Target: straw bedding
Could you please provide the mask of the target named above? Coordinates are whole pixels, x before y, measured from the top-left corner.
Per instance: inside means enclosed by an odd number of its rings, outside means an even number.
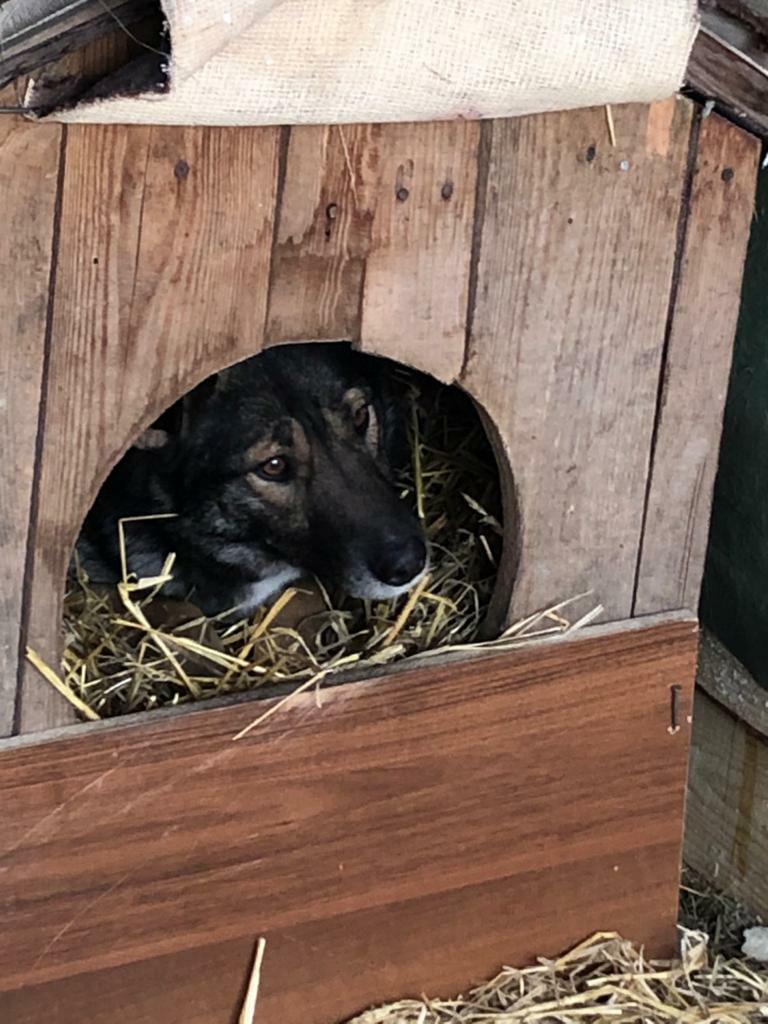
[[[537,965],[523,969],[504,967],[494,979],[465,996],[450,1000],[410,999],[367,1011],[347,1024],[517,1024],[521,1022],[572,1024],[693,1024],[697,1022],[744,1024],[768,1019],[768,972],[757,964],[709,955],[706,933],[681,930],[681,959],[670,961],[648,961],[640,950],[614,933],[598,933],[557,959],[540,959]]]
[[[411,593],[394,600],[371,602],[328,593],[318,581],[309,580],[287,589],[271,606],[234,625],[225,625],[223,618],[207,619],[189,603],[164,601],[157,590],[173,573],[173,552],[159,578],[138,580],[130,575],[130,565],[117,589],[95,586],[79,571],[65,600],[65,648],[62,674],[55,672],[30,651],[29,658],[86,718],[106,717],[255,689],[274,683],[305,685],[344,670],[361,671],[409,657],[478,646],[477,637],[490,603],[502,546],[501,503],[495,459],[476,412],[467,396],[417,375],[403,373],[402,384],[407,404],[412,460],[401,481],[402,495],[416,506],[429,538],[431,572]],[[571,600],[514,625],[503,636],[481,646],[511,647],[541,636],[566,632],[592,618],[599,609],[589,609],[585,617],[568,609]],[[127,519],[121,525],[122,537],[132,526]]]

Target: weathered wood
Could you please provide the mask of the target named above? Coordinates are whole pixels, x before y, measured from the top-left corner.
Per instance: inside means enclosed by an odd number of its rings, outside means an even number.
[[[478,263],[476,298],[464,384],[495,422],[500,444],[515,473],[522,532],[520,567],[510,615],[524,614],[594,586],[609,618],[627,618],[631,610],[656,399],[689,143],[692,104],[674,100],[660,104],[615,109],[616,149],[609,144],[603,109],[493,122]]]
[[[455,991],[509,962],[557,952],[597,928],[617,928],[658,956],[673,950],[691,691],[696,651],[696,623],[682,615],[482,659],[429,667],[325,691],[321,708],[305,693],[237,743],[231,738],[267,706],[263,703],[88,726],[57,740],[15,740],[0,756],[0,789],[4,819],[0,880],[0,989],[5,1017],[21,1024],[52,1016],[59,1024],[113,1021],[115,1004],[135,1022],[215,1024],[234,1018],[257,935],[268,937],[258,1017],[265,1024],[313,1024],[342,1018],[374,1001],[423,991]],[[680,729],[670,731],[670,686],[680,686]]]
[[[768,693],[751,678],[744,667],[712,636],[705,634],[702,638],[696,694],[689,787],[686,809],[685,860],[720,888],[742,900],[754,911],[768,918]]]
[[[741,662],[708,630],[704,629],[701,636],[700,655],[697,676],[697,685],[711,698],[744,723],[751,730],[768,738],[768,691],[755,683]]]
[[[477,165],[478,123],[449,122],[436,124],[303,127],[291,129],[272,275],[267,334],[269,343],[300,339],[360,339],[363,349],[417,366],[444,380],[454,380],[463,363]]]
[[[296,340],[359,340],[363,277],[371,240],[371,226],[377,198],[377,188],[363,175],[371,175],[365,159],[377,129],[373,126],[301,126],[290,129],[283,189],[278,213],[275,250],[273,255],[267,325],[267,343]]]
[[[38,128],[13,117],[0,120],[0,195],[2,199],[2,228],[0,232],[0,265],[4,268],[0,299],[0,471],[0,709],[0,736],[9,735],[13,725],[29,527],[38,427],[41,409],[49,287],[62,128],[51,125]],[[10,90],[0,91],[0,104],[9,97]]]
[[[689,61],[686,77],[689,86],[702,98],[715,100],[718,110],[750,130],[764,136],[768,134],[768,67],[763,69],[715,35],[700,30],[695,43]]]
[[[0,27],[3,45],[0,49],[0,86],[49,62],[58,60],[66,54],[106,35],[113,34],[117,25],[128,27],[144,17],[158,11],[158,0],[109,0],[109,5],[102,0],[5,0],[0,6]],[[119,31],[127,38],[128,34],[122,26]]]
[[[768,41],[768,0],[703,0],[702,5],[705,10],[714,8],[723,12],[755,30]]]
[[[422,125],[390,125],[383,127],[378,150],[382,188],[372,231],[372,248],[366,265],[361,330],[362,349],[413,365],[448,383],[459,377],[464,359],[478,148],[480,129],[478,122],[455,121]]]
[[[749,237],[760,148],[758,140],[714,115],[701,123],[685,242],[667,352],[639,571],[635,611],[640,614],[682,607],[697,608],[705,557],[722,422],[739,307],[743,266]]]
[[[134,437],[169,403],[209,373],[259,350],[263,334],[277,162],[278,130],[104,128],[70,128],[62,199],[61,238],[52,326],[52,346],[36,527],[29,630],[30,643],[53,664],[57,659],[55,623],[60,622],[61,594],[68,559],[78,528],[103,478]],[[21,693],[21,732],[51,727],[66,710],[55,693],[30,669]]]

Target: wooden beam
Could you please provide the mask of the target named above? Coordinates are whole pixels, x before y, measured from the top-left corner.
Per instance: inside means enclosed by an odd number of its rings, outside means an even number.
[[[673,615],[642,624],[626,623],[506,654],[421,667],[324,691],[300,695],[237,743],[232,738],[275,702],[255,701],[222,708],[152,715],[64,730],[59,739],[10,741],[0,752],[0,802],[3,808],[0,885],[0,999],[6,1021],[111,1024],[117,1004],[126,1019],[171,1024],[220,1024],[236,1017],[257,936],[268,937],[258,1014],[259,1024],[316,1024],[345,1018],[372,1003],[427,991],[458,991],[501,966],[557,953],[596,929],[617,929],[658,957],[674,951],[681,832],[697,630],[689,616]],[[671,725],[671,686],[677,688],[677,729]]]
[[[699,660],[689,787],[686,810],[685,860],[721,889],[743,901],[751,910],[768,918],[768,722],[768,692],[759,686],[735,657],[711,634],[703,633]]]
[[[159,0],[5,0],[0,7],[0,86],[63,56],[119,28],[131,25],[143,18],[159,11]]]
[[[715,18],[704,22],[695,42],[688,66],[686,77],[688,87],[696,96],[704,100],[713,100],[718,111],[741,126],[763,136],[768,136],[768,49],[756,34],[747,31],[748,42],[740,41],[736,45],[736,37],[725,34],[725,30]]]
[[[737,20],[745,26],[754,30],[768,42],[768,0],[702,0],[702,7],[705,14],[709,11],[718,11]]]

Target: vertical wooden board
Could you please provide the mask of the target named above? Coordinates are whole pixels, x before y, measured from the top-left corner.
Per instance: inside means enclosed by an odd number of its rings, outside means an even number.
[[[29,526],[36,455],[36,443],[42,394],[48,302],[62,129],[54,125],[37,126],[13,117],[0,117],[0,202],[3,208],[0,235],[0,424],[0,566],[0,736],[8,735],[13,728]],[[15,93],[11,89],[0,91],[0,102],[16,103]]]
[[[242,705],[69,730],[60,739],[14,741],[0,753],[0,790],[5,826],[0,846],[0,1005],[15,1023],[108,1024],[116,1007],[136,1024],[216,1024],[235,1019],[256,937],[268,938],[258,1017],[265,1024],[328,1024],[376,1002],[424,991],[451,993],[494,972],[502,961],[519,963],[556,953],[597,929],[618,929],[657,956],[673,950],[696,634],[696,624],[684,615],[587,631],[572,642],[544,644],[494,657],[420,668],[326,691],[319,709],[312,694],[302,695],[242,741],[231,737],[254,717],[253,706]],[[679,730],[670,730],[670,690],[680,685]]]
[[[69,554],[80,525],[102,479],[136,434],[163,409],[202,377],[261,348],[265,314],[277,160],[278,130],[80,127],[70,129],[61,213],[61,240],[52,325],[52,347],[39,490],[29,628],[30,644],[52,664],[57,660],[62,591]],[[57,694],[30,669],[26,674],[21,700],[21,732],[49,727],[69,717]]]
[[[697,609],[705,556],[722,421],[740,301],[741,280],[750,229],[760,148],[759,140],[714,115],[702,121],[683,254],[667,354],[638,577],[635,613],[641,614],[681,607]]]
[[[724,891],[736,897],[757,913],[768,916],[768,734],[758,735],[702,691],[696,690],[695,727],[691,759],[690,788],[687,801],[685,854],[686,862]]]
[[[735,896],[768,920],[768,694],[755,681],[741,664],[715,637],[705,632],[702,637],[698,666],[688,794],[686,805],[685,860],[719,888]]]
[[[371,154],[379,130],[374,125],[353,126],[298,126],[290,129],[272,265],[266,336],[267,344],[298,340],[358,340],[360,335],[360,315],[365,262],[370,248],[371,228],[376,202],[377,180]]]
[[[478,261],[476,298],[464,384],[497,424],[501,454],[514,471],[520,512],[521,547],[519,571],[509,615],[516,617],[594,587],[609,619],[630,615],[662,353],[688,153],[692,105],[680,99],[660,104],[614,108],[617,148],[611,147],[602,108],[493,122]]]
[[[467,122],[293,128],[290,134],[270,290],[267,337],[270,343],[301,339],[360,340],[362,348],[416,366],[447,382],[457,377],[463,362],[480,125]]]
[[[422,369],[447,383],[459,377],[464,359],[480,124],[476,122],[455,121],[412,125],[386,125],[379,128],[378,151],[380,191],[372,229],[371,251],[366,264],[361,329],[362,348]]]

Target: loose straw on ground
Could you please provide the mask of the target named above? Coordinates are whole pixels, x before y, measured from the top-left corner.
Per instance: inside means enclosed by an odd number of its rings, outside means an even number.
[[[729,1024],[750,1024],[768,1018],[768,973],[743,960],[727,960],[717,956],[711,964],[707,949],[707,936],[701,932],[681,930],[681,958],[673,961],[648,961],[642,951],[614,932],[597,933],[562,956],[554,959],[541,958],[535,966],[524,968],[505,967],[493,980],[456,999],[407,999],[364,1012],[347,1024],[525,1024],[539,1022],[563,1024],[694,1024],[698,1022]]]

